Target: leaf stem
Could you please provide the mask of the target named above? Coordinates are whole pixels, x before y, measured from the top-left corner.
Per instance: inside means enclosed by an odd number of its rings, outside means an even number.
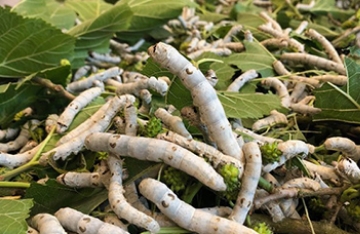
[[[0,181],[0,189],[1,187],[4,188],[4,187],[11,188],[28,188],[30,187],[30,183],[26,182],[16,182],[12,181],[14,182],[4,181]]]
[[[37,77],[33,77],[32,80],[39,84],[48,88],[54,91],[60,95],[70,100],[72,100],[76,97],[70,93],[66,90],[64,88],[62,85],[52,83],[50,80],[43,78]]]
[[[47,144],[51,138],[56,128],[56,126],[54,126],[51,130],[48,135],[45,139],[41,144],[40,148],[31,160],[25,164],[12,170],[0,175],[0,181],[5,181],[9,180],[14,177],[21,173],[26,171],[35,166],[39,165],[39,161],[38,161],[40,157],[42,152]]]

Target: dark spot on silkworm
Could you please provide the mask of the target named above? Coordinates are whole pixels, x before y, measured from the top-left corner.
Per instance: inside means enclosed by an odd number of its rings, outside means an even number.
[[[134,106],[131,104],[126,107],[128,110],[128,108],[132,108]]]
[[[169,160],[172,160],[173,158],[172,154],[171,156],[170,154],[168,157]]]
[[[106,169],[103,173],[102,171],[102,175],[103,175],[109,172],[109,169]]]
[[[153,53],[157,52],[156,51],[157,45],[156,43],[153,47]]]
[[[193,70],[192,72],[189,68],[185,68],[187,69],[185,70],[188,75],[189,75],[193,74]]]
[[[116,147],[116,143],[111,143],[109,144],[111,148],[115,148]]]
[[[81,226],[80,225],[79,229],[82,233],[86,232],[86,228]]]
[[[120,200],[116,200],[116,203],[120,203]]]
[[[92,220],[88,217],[86,217],[82,219],[87,223],[91,221]]]
[[[65,177],[67,173],[63,174],[60,178],[62,183],[65,184]]]
[[[95,174],[91,176],[94,180],[95,179],[99,178],[99,175],[97,174]]]
[[[240,201],[241,205],[242,204],[246,201],[245,200],[243,197]]]
[[[170,205],[165,201],[161,201],[161,205],[165,208],[166,208]]]
[[[175,199],[175,195],[170,193],[168,195],[172,201],[173,200]]]
[[[178,150],[177,149],[176,146],[172,146],[171,150],[172,149],[174,151]]]

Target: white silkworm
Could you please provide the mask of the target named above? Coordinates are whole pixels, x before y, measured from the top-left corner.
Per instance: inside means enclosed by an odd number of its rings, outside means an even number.
[[[294,31],[294,32],[298,34],[302,34],[307,27],[309,23],[307,22],[309,21],[304,21],[306,20],[302,21]]]
[[[337,168],[341,173],[345,174],[348,179],[354,184],[356,184],[360,182],[360,170],[356,162],[350,158],[344,157],[338,162],[337,167]]]
[[[347,84],[348,79],[347,76],[341,75],[327,74],[323,74],[325,75],[313,76],[310,78],[313,79],[317,80],[321,82],[330,82],[334,84],[339,86],[343,86],[343,85]]]
[[[239,178],[241,178],[243,174],[244,168],[244,162],[241,161],[230,156],[226,155],[219,151],[215,148],[205,143],[192,139],[188,139],[180,135],[170,131],[156,135],[158,139],[160,139],[172,142],[197,154],[201,157],[205,157],[206,159],[210,161],[214,168],[218,168],[221,165],[231,164],[238,168],[239,172]]]
[[[284,37],[284,35],[282,31],[281,29],[281,31],[277,30],[272,27],[271,23],[267,23],[265,24],[259,25],[257,28],[262,31],[276,38],[280,38]]]
[[[56,178],[57,182],[58,182],[67,186],[75,188],[90,187],[101,187],[105,186],[101,183],[100,178],[100,174],[97,172],[67,172],[60,175]]]
[[[62,144],[43,154],[40,159],[40,162],[46,164],[49,156],[51,155],[54,160],[60,159],[64,160],[72,153],[77,154],[82,148],[84,143],[85,137],[91,133],[96,132],[100,132],[104,131],[110,124],[112,119],[119,110],[122,109],[127,101],[132,101],[130,102],[136,101],[134,97],[130,95],[123,95],[119,97],[113,97],[109,104],[108,108],[104,109],[100,108],[97,113],[95,113],[92,117],[88,118],[92,120],[86,123],[87,129],[86,128],[72,139]]]
[[[239,133],[242,135],[250,137],[253,140],[260,143],[267,143],[265,142],[271,143],[276,142],[280,142],[283,140],[274,138],[271,137],[268,137],[257,134],[250,130],[240,126],[236,126],[234,130],[234,131]]]
[[[128,202],[134,207],[140,211],[152,217],[160,226],[161,227],[171,227],[176,226],[176,224],[166,216],[162,213],[153,211],[148,208],[147,200],[144,201],[140,199],[137,190],[135,183],[134,182],[124,186],[125,191],[124,195]]]
[[[306,84],[299,82],[297,83],[296,83],[290,95],[290,99],[292,104],[295,103],[297,103],[302,96],[305,95]]]
[[[141,100],[141,105],[138,110],[139,113],[144,114],[148,114],[151,108],[152,95],[149,90],[145,89],[144,89],[139,92],[139,97]]]
[[[166,127],[175,132],[181,135],[189,140],[193,138],[192,137],[188,130],[186,128],[182,120],[179,116],[174,116],[169,113],[163,108],[158,108],[154,113],[154,115],[158,118],[164,123]]]
[[[57,121],[59,117],[57,114],[51,114],[46,118],[45,123],[45,131],[48,133],[50,133],[51,129],[55,126],[57,125]]]
[[[310,10],[315,6],[316,2],[315,0],[311,0],[310,3],[306,4],[302,3],[297,3],[295,7],[299,10],[308,11]]]
[[[149,79],[148,77],[138,72],[130,71],[124,71],[124,73],[122,75],[123,83],[128,83],[137,82],[141,80],[144,80]]]
[[[199,113],[198,112],[195,106],[184,106],[180,111],[182,117],[187,120],[190,124],[190,125],[194,126],[202,133],[204,140],[204,141],[213,146],[216,147],[216,145],[213,141],[209,139],[209,135],[207,127],[201,122]]]
[[[244,144],[243,149],[244,154],[246,162],[245,167],[244,174],[241,181],[241,189],[239,193],[237,198],[236,203],[231,214],[230,214],[229,218],[241,224],[243,224],[250,209],[253,201],[258,183],[260,178],[262,165],[261,152],[258,144],[254,142],[249,142]]]
[[[39,234],[39,232],[33,228],[29,226],[28,227],[26,234]]]
[[[282,83],[279,79],[270,77],[271,78],[264,78],[260,83],[266,86],[271,87],[275,89],[277,94],[280,98],[281,100],[281,104],[285,107],[289,107],[291,102],[289,94],[287,89],[283,82]]]
[[[133,104],[131,101],[125,104],[124,110],[125,128],[125,134],[131,136],[136,136],[137,134],[137,126],[138,128],[137,119],[137,109]]]
[[[356,145],[353,141],[347,138],[343,137],[329,137],[331,138],[327,138],[323,144],[325,148],[325,149],[329,150],[340,151],[343,155],[352,159],[356,162],[360,159],[360,146]]]
[[[104,104],[89,118],[83,122],[71,131],[66,134],[60,138],[56,144],[58,146],[67,142],[73,139],[78,135],[85,131],[91,126],[93,125],[94,121],[98,120],[98,119],[102,118],[103,115],[110,106],[111,100],[109,100]],[[135,96],[134,99],[135,101]]]
[[[314,29],[309,29],[305,34],[311,38],[312,38],[319,42],[320,43],[330,59],[337,63],[341,64],[342,66],[343,62],[333,45],[322,35]],[[314,3],[315,5],[315,1],[311,1]]]
[[[223,191],[227,188],[223,179],[204,159],[197,156],[191,152],[173,143],[152,138],[134,137],[124,135],[105,133],[93,133],[86,138],[85,145],[86,148],[93,151],[99,151],[110,152],[119,155],[133,157],[142,160],[146,160],[158,162],[163,162],[196,178],[205,185],[217,191]]]
[[[55,216],[45,213],[39,213],[31,218],[30,221],[30,225],[34,228],[38,230],[40,234],[67,234],[67,233],[61,225],[59,221]],[[68,216],[66,219],[71,220]]]
[[[295,112],[302,114],[307,114],[311,115],[316,114],[322,111],[320,110],[322,109],[318,108],[304,104],[300,103],[293,103],[291,104],[290,105],[290,109],[291,109]]]
[[[89,56],[92,58],[101,62],[116,64],[119,64],[121,62],[121,58],[118,56],[110,55],[109,53],[103,54],[102,54],[95,52],[91,51],[93,52],[89,52]]]
[[[238,223],[203,211],[195,208],[179,199],[166,185],[156,180],[147,177],[146,179],[142,180],[139,186],[140,193],[155,204],[161,211],[163,213],[171,219],[181,227],[188,230],[201,234],[209,234],[232,233],[252,234],[256,234],[257,232]]]
[[[127,83],[123,83],[119,85],[116,91],[118,95],[129,93],[139,96],[139,92],[144,89],[151,89],[157,92],[161,95],[164,96],[166,93],[168,89],[168,85],[167,84],[164,80],[158,79],[152,76],[152,77],[145,79],[141,79],[135,82]]]
[[[310,189],[314,191],[316,191],[320,189],[321,187],[320,183],[315,180],[305,177],[300,177],[302,178],[298,178],[292,179],[284,183],[281,187],[282,188],[295,188]]]
[[[330,71],[334,71],[340,74],[341,75],[346,75],[346,72],[343,64],[340,64],[330,60],[314,55],[307,54],[303,53],[285,53],[280,56],[281,60],[290,61],[294,63],[300,63],[310,65],[316,67],[320,69],[324,69]]]
[[[265,128],[270,127],[277,124],[288,124],[288,121],[286,115],[275,110],[270,111],[270,115],[262,119],[257,120],[252,126],[252,130],[254,131],[258,131],[261,129]]]
[[[243,28],[243,26],[238,24],[239,25],[233,25],[224,37],[223,40],[224,43],[230,42],[232,41],[232,37],[233,37],[237,34],[241,32]]]
[[[279,23],[268,15],[267,12],[263,11],[261,12],[260,12],[259,16],[264,19],[268,22],[270,23],[271,27],[277,31],[282,32],[282,29]]]
[[[201,121],[205,124],[208,129],[210,139],[215,142],[218,148],[225,154],[235,157],[242,157],[242,152],[237,145],[229,122],[226,117],[224,110],[218,98],[215,90],[209,83],[201,72],[195,67],[172,46],[160,42],[152,46],[148,50],[148,52],[153,59],[163,67],[167,68],[171,72],[179,77],[184,85],[191,93],[193,99],[193,103],[199,110]]]
[[[204,53],[207,52],[213,53],[220,56],[228,56],[233,52],[230,49],[226,48],[222,47],[224,48],[203,48],[191,53],[187,54],[187,57],[191,59],[195,59]]]
[[[226,91],[238,92],[241,89],[245,83],[253,79],[258,77],[258,73],[253,69],[252,69],[245,72],[238,77],[228,86]]]
[[[122,117],[118,116],[115,116],[113,120],[113,123],[116,128],[116,132],[120,134],[125,134],[125,121]]]
[[[99,96],[102,92],[102,89],[98,87],[93,87],[80,93],[66,108],[60,116],[56,123],[58,123],[57,130],[58,133],[62,133],[67,130],[69,126],[72,122],[75,117],[78,113],[80,111],[94,99]]]
[[[265,173],[269,172],[282,165],[287,161],[292,158],[299,155],[303,158],[306,157],[309,152],[309,146],[305,143],[299,140],[289,140],[284,142],[280,142],[277,147],[282,153],[282,155],[280,156],[278,161],[270,163],[266,165],[264,165],[262,169],[263,173]]]
[[[22,153],[14,154],[16,155],[0,152],[0,165],[7,167],[11,169],[22,165],[26,163],[32,159],[35,155],[39,149],[41,144],[40,144],[28,151]]]
[[[319,86],[319,82],[318,80],[300,76],[294,75],[287,70],[284,65],[280,60],[277,60],[273,62],[273,67],[277,74],[289,76],[289,79],[292,81],[304,83],[312,86],[317,87]],[[288,81],[284,82],[285,83]]]
[[[214,70],[211,69],[206,72],[205,77],[211,85],[213,87],[215,87],[218,81],[218,79]]]
[[[272,201],[270,201],[265,204],[262,205],[261,208],[266,209],[272,218],[273,222],[279,222],[286,218],[278,202]],[[268,192],[262,189],[258,189],[256,192],[256,198],[259,198],[268,196],[269,194]]]
[[[65,207],[58,210],[55,214],[56,218],[58,219],[62,226],[64,226],[67,230],[83,234],[110,234],[108,233],[115,234],[129,234],[128,232],[114,225],[109,224],[104,222],[99,219],[82,213],[76,210],[69,207]]]
[[[84,79],[72,82],[67,85],[66,90],[72,93],[75,93],[80,92],[89,88],[92,87],[94,81],[97,80],[104,82],[106,80],[112,77],[115,77],[121,74],[122,70],[118,67],[112,67],[102,72],[94,74]]]
[[[73,77],[73,81],[76,81],[85,76],[91,71],[92,67],[89,65],[85,65],[79,68],[78,69],[75,73]]]
[[[261,44],[265,47],[268,48],[268,47],[285,48],[289,46],[288,40],[285,38],[269,38],[264,40],[263,40],[259,43]]]
[[[23,153],[32,149],[36,147],[39,144],[34,140],[30,140],[19,150],[19,154]]]
[[[19,133],[19,129],[17,128],[6,128],[8,129],[0,130],[0,141],[3,140],[7,140],[15,138],[18,133]]]
[[[130,224],[125,224],[114,214],[108,214],[104,216],[103,221],[106,223],[108,223],[115,226],[120,227],[120,228],[125,230],[125,232],[128,228],[128,225]]]
[[[31,136],[30,131],[32,131],[38,126],[40,122],[37,120],[29,120],[23,125],[19,134],[13,141],[10,141],[6,143],[0,143],[0,152],[4,152],[3,153],[14,151],[19,149],[25,145],[28,141]]]
[[[315,164],[306,160],[302,160],[303,163],[310,172],[312,177],[314,177],[316,172],[322,179],[327,180],[329,180],[337,185],[339,185],[341,181],[341,179],[337,173],[336,170],[336,168],[332,166],[328,166]]]
[[[160,226],[154,219],[131,206],[126,200],[123,194],[124,190],[122,184],[122,168],[121,161],[112,155],[110,155],[108,159],[108,165],[112,175],[110,182],[108,198],[109,198],[109,202],[113,211],[119,218],[123,218],[127,220],[127,221],[140,227],[142,227],[148,230],[152,233],[156,233],[160,230]]]

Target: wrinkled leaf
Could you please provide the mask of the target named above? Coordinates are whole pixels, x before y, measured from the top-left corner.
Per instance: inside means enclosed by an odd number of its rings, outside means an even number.
[[[275,76],[274,71],[272,65],[276,58],[264,47],[258,42],[255,39],[253,42],[243,41],[246,51],[241,53],[234,53],[224,59],[224,63],[231,65],[231,64],[235,65],[243,70],[244,72],[251,69],[254,69],[264,77]]]
[[[31,183],[31,185],[26,191],[25,198],[32,198],[34,203],[34,207],[31,211],[31,216],[41,212],[46,212],[52,214],[60,208],[65,207],[71,207],[85,213],[89,213],[104,201],[107,199],[107,190],[103,188],[93,189],[95,188],[85,188],[79,189],[71,188],[60,184],[52,179],[48,181],[47,180],[46,185],[42,185],[35,182]]]
[[[277,109],[278,110],[282,109],[280,99],[277,95],[270,94],[254,93],[249,93],[245,94],[233,92],[219,91],[218,96],[224,108],[227,117],[234,118],[252,118],[257,119],[269,114],[271,110]]]
[[[360,65],[353,60],[349,58],[345,58],[345,66],[347,70],[348,78],[348,82],[345,86],[339,87],[331,83],[326,83],[320,88],[315,90],[315,95],[316,99],[315,103],[315,107],[320,108],[322,111],[314,116],[314,120],[332,120],[344,122],[360,124],[360,94],[359,90],[360,84]]]
[[[0,199],[0,233],[22,234],[26,233],[28,226],[26,220],[29,216],[30,209],[34,205],[31,199],[12,200],[8,199]]]
[[[65,4],[74,11],[78,14],[81,21],[85,21],[91,19],[92,19],[100,15],[104,12],[112,7],[112,5],[102,0],[66,0]]]
[[[74,48],[74,38],[68,35],[64,34],[58,29],[51,26],[40,19],[24,18],[3,8],[0,8],[0,76],[7,77],[19,77],[28,75],[32,73],[37,72],[50,67],[58,66],[61,59],[66,59],[71,60]]]
[[[54,0],[26,0],[22,1],[11,10],[23,16],[34,18],[40,18],[58,28],[63,29],[68,29],[74,26],[76,16],[75,12],[63,2],[61,2]]]
[[[15,115],[15,114],[36,102],[38,95],[44,87],[38,85],[24,84],[18,89],[16,89],[17,84],[13,83],[8,83],[8,84],[0,86],[0,125],[2,129],[8,126],[12,121]]]

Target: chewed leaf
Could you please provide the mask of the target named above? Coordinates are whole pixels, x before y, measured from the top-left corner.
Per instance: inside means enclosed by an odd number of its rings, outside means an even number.
[[[345,65],[347,70],[348,78],[348,83],[341,87],[339,87],[331,83],[326,83],[320,88],[315,91],[315,95],[316,99],[315,103],[315,107],[320,108],[322,111],[314,116],[314,120],[330,120],[346,122],[360,124],[360,94],[359,92],[360,80],[359,76],[360,72],[360,65],[353,60],[349,58],[345,58]]]
[[[245,71],[252,69],[254,69],[264,77],[269,77],[275,75],[272,65],[276,58],[264,47],[260,43],[256,41],[251,42],[243,41],[246,50],[242,53],[235,53],[224,59],[224,63],[235,65]]]
[[[278,110],[282,109],[280,99],[278,96],[271,94],[254,93],[250,94],[244,94],[232,92],[226,92],[220,91],[222,92],[218,92],[218,96],[224,108],[227,117],[234,118],[260,118],[264,116],[269,114],[271,110],[277,109]]]
[[[38,71],[58,65],[61,59],[66,59],[71,60],[74,48],[75,38],[62,33],[59,29],[54,28],[42,20],[38,19],[24,18],[3,8],[0,8],[0,76],[7,77],[22,77]]]
[[[1,230],[6,230],[6,233],[19,234],[26,233],[27,227],[26,219],[29,217],[30,210],[33,205],[32,199],[13,200],[7,199],[0,199],[0,224]]]

